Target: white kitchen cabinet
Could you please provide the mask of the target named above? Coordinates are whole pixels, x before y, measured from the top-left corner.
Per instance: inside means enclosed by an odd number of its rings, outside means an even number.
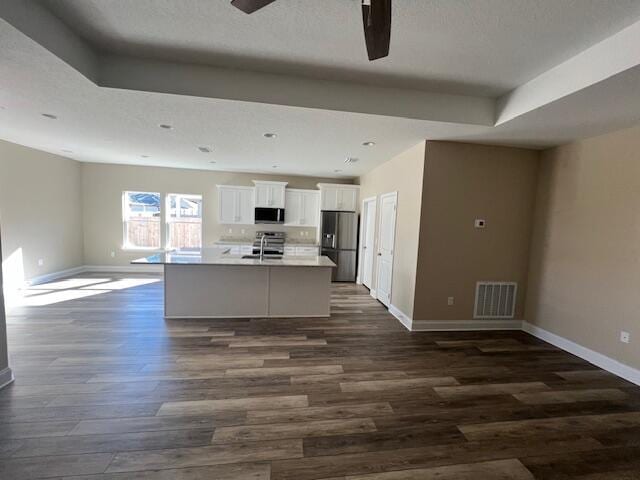
[[[330,184],[318,184],[320,189],[321,203],[321,210],[336,211],[357,211],[358,202],[359,186],[352,185]]]
[[[254,181],[255,187],[255,207],[266,208],[285,208],[285,193],[287,182]]]
[[[224,224],[254,224],[254,191],[253,187],[249,187],[218,185],[218,191],[219,223]]]
[[[314,190],[286,189],[285,214],[285,224],[291,226],[318,227],[319,223],[319,192]]]

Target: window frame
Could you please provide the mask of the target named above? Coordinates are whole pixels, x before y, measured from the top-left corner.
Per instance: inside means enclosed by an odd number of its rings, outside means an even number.
[[[202,194],[190,193],[180,193],[172,192],[165,194],[164,203],[164,220],[165,242],[165,249],[177,249],[182,247],[175,247],[171,245],[171,235],[170,233],[171,223],[179,223],[171,220],[171,214],[170,201],[172,196],[177,196],[185,198],[197,198],[200,202],[200,248],[203,248],[203,230],[204,208],[204,197]]]
[[[136,190],[124,190],[121,197],[122,235],[122,251],[150,251],[155,252],[163,250],[162,223],[164,219],[163,202],[163,194],[160,192],[155,192]],[[128,242],[127,222],[130,221],[128,202],[128,196],[133,193],[134,194],[143,194],[158,195],[160,200],[159,209],[160,235],[158,247],[143,246],[143,247],[132,245]]]

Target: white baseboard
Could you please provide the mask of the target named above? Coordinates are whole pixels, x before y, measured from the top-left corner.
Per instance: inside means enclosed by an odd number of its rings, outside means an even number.
[[[374,298],[375,299],[377,299],[377,293],[375,289],[370,289],[370,296]]]
[[[486,330],[522,330],[522,320],[507,320],[503,319],[487,320],[474,319],[470,320],[413,320],[393,304],[389,306],[389,313],[393,315],[408,330],[412,332],[435,331],[463,331]]]
[[[84,266],[79,266],[68,269],[50,273],[35,277],[25,281],[25,287],[39,285],[43,283],[47,283],[58,279],[70,276],[75,275],[84,271]]]
[[[163,265],[155,265],[151,264],[147,265],[139,264],[141,265],[128,265],[124,266],[110,265],[88,265],[84,266],[84,272],[113,273],[154,273],[163,272]]]
[[[446,331],[502,330],[521,330],[557,347],[581,358],[636,385],[640,385],[640,370],[625,364],[539,327],[523,320],[506,320],[502,319],[490,320],[413,320],[392,304],[389,308],[390,313],[399,320],[401,324],[411,332]]]
[[[83,265],[68,269],[49,273],[26,280],[21,288],[25,288],[50,282],[60,279],[87,272],[122,273],[152,273],[163,272],[163,265],[128,265],[124,266],[110,265]]]
[[[573,354],[599,367],[625,379],[637,385],[640,385],[640,370],[634,368],[602,354],[534,325],[524,321],[522,326],[522,330],[561,349]]]
[[[391,314],[399,320],[402,325],[410,331],[413,331],[413,324],[412,319],[405,314],[398,308],[391,304],[388,309]]]
[[[467,331],[490,330],[522,330],[522,320],[498,319],[493,320],[485,319],[471,319],[467,320],[412,320],[412,331]]]
[[[8,367],[7,367],[2,370],[0,370],[0,389],[1,389],[10,384],[14,381],[14,378],[12,370]]]

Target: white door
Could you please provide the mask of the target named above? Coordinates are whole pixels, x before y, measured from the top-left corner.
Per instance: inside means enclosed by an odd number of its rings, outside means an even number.
[[[373,278],[374,260],[376,256],[375,251],[375,232],[376,210],[377,202],[375,197],[364,201],[363,203],[362,236],[362,251],[361,255],[362,261],[361,282],[371,290],[373,283]]]
[[[393,261],[396,223],[397,197],[397,192],[384,194],[380,196],[380,219],[378,235],[377,272],[376,291],[377,297],[385,306],[389,307],[391,303],[391,297],[393,266]]]

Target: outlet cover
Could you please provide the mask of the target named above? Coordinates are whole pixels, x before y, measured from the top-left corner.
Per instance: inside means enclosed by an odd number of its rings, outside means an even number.
[[[39,259],[38,262],[38,266],[40,267],[44,266],[44,261],[43,259]]]
[[[475,219],[474,223],[474,227],[480,229],[485,228],[486,224],[486,223],[485,219]]]
[[[115,258],[115,251],[111,251],[110,254],[111,257],[114,258]]]
[[[620,334],[620,341],[624,343],[629,343],[630,341],[630,336],[629,332],[623,331],[621,331]]]
[[[447,305],[450,306],[454,305],[454,296],[453,298],[452,296],[447,298]]]

